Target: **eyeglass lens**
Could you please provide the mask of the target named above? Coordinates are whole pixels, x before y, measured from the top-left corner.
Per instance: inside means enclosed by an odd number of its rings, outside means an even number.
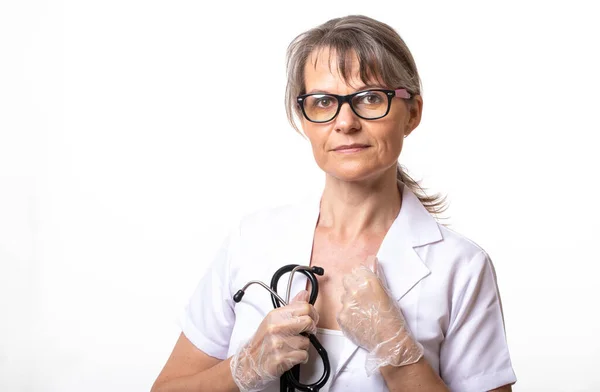
[[[385,92],[379,91],[366,91],[358,94],[351,99],[351,106],[358,115],[366,119],[373,119],[381,117],[385,115],[388,109],[388,97]],[[337,114],[339,103],[336,97],[324,94],[314,94],[305,98],[303,102],[305,115],[312,121],[323,122],[331,120]]]

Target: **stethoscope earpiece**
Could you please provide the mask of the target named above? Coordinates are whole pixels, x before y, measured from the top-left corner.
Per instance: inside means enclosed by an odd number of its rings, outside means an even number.
[[[233,300],[237,303],[239,303],[243,297],[245,293],[243,290],[239,290],[233,297]]]

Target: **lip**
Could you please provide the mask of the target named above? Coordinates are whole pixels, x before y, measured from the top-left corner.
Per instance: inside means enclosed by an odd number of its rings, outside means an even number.
[[[337,147],[333,149],[333,151],[340,152],[355,152],[363,150],[369,147],[371,145],[355,143],[354,144],[346,145],[342,145]]]

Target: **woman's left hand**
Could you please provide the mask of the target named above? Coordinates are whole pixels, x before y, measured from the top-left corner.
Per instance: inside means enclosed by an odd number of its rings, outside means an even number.
[[[416,363],[423,355],[423,347],[412,337],[397,301],[391,296],[386,288],[385,278],[379,268],[376,257],[372,257],[367,260],[367,264],[355,269],[343,278],[343,284],[345,291],[341,298],[342,308],[337,315],[337,321],[345,336],[361,347],[369,351],[365,366],[368,376],[379,368],[387,365],[400,366]]]

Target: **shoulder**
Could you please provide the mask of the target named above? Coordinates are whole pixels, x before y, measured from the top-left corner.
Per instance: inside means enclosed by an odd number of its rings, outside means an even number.
[[[264,235],[265,231],[270,232],[270,231],[279,232],[288,228],[292,227],[302,219],[308,216],[310,209],[310,199],[302,199],[302,200],[256,209],[243,215],[239,221],[239,225],[240,235],[244,237],[254,234]]]
[[[313,198],[306,197],[294,201],[261,208],[250,211],[239,218],[235,227],[236,247],[240,252],[245,254],[244,258],[251,254],[260,254],[260,258],[276,252],[280,248],[292,249],[304,243],[298,240],[311,233],[318,218],[318,205]]]
[[[254,210],[243,215],[238,221],[235,236],[235,242],[231,247],[229,266],[232,287],[242,287],[248,280],[259,280],[267,283],[271,280],[273,272],[283,264],[306,264],[315,223],[318,216],[318,209],[315,213],[314,204],[307,200],[301,200]]]
[[[480,274],[483,269],[493,269],[492,261],[487,251],[480,245],[465,235],[438,223],[438,228],[442,236],[442,240],[429,245],[427,255],[424,259],[425,262],[432,271],[441,270],[451,275],[460,275],[464,276]]]
[[[458,253],[464,257],[470,259],[479,254],[483,254],[487,257],[487,253],[483,247],[470,238],[465,235],[446,226],[444,226],[438,223],[438,226],[443,238],[442,245],[446,250],[450,250]]]
[[[275,224],[280,224],[288,222],[291,219],[298,217],[306,206],[306,201],[297,201],[256,209],[243,215],[240,220],[241,226],[248,227],[254,227],[269,226]]]
[[[440,223],[428,212],[417,197],[406,185],[403,191],[403,205],[399,213],[397,227],[394,233],[399,239],[404,236],[408,238],[412,247],[419,255],[421,259],[432,272],[450,273],[461,268],[466,268],[471,264],[471,260],[479,258],[489,259],[488,255],[481,246],[466,236]]]

